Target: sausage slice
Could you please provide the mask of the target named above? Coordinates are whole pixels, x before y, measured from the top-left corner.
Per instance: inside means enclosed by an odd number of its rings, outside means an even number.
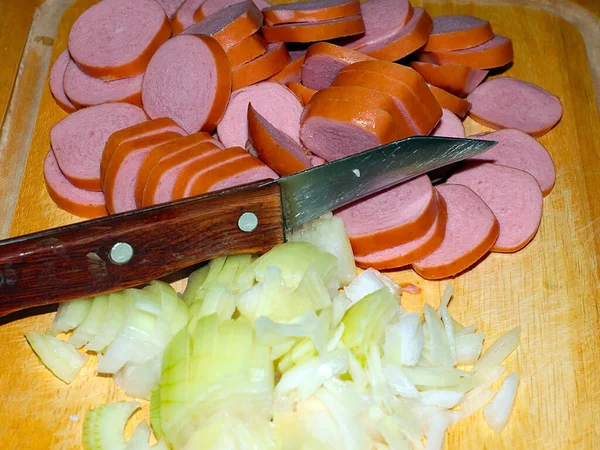
[[[205,0],[195,12],[194,19],[196,22],[202,20],[207,17],[215,14],[234,5],[242,2],[244,0]],[[271,6],[270,3],[265,0],[253,0],[254,5],[260,10],[265,8]]]
[[[92,77],[84,73],[73,60],[67,66],[64,75],[64,90],[69,99],[79,108],[111,102],[124,102],[133,104],[138,106],[142,106],[141,94],[143,74],[121,79],[105,81],[101,79]]]
[[[185,0],[176,12],[173,18],[171,23],[173,31],[173,35],[179,34],[187,28],[197,22],[194,18],[194,14],[199,7],[203,4],[205,0]]]
[[[241,2],[220,10],[185,29],[182,34],[206,35],[211,36],[227,51],[244,40],[246,38],[257,32],[261,28],[263,17],[259,9],[250,0],[246,0]]]
[[[274,44],[269,44],[267,52],[260,56],[232,70],[232,89],[236,90],[264,80],[281,71],[291,60],[288,51],[283,43],[278,43]]]
[[[460,184],[470,188],[485,201],[496,217],[499,223],[500,231],[498,238],[490,250],[498,252],[514,252],[519,250],[532,240],[536,233],[540,223],[542,214],[542,193],[538,184],[534,177],[528,173],[520,170],[496,164],[475,162],[468,165],[448,178],[447,184]]]
[[[448,137],[465,138],[465,130],[462,121],[452,112],[444,108],[442,110],[442,117],[437,125],[434,129],[431,134],[433,136]]]
[[[551,156],[541,143],[529,135],[519,130],[513,129],[506,129],[498,131],[476,136],[479,139],[496,141],[497,144],[482,154],[470,159],[485,162],[490,162],[519,169],[529,173],[536,179],[542,191],[543,195],[548,195],[554,186],[556,174],[555,168]]]
[[[81,189],[74,186],[62,173],[52,150],[50,150],[47,155],[44,162],[44,178],[46,187],[49,195],[58,207],[74,215],[85,218],[94,218],[104,216],[108,214],[105,204],[104,194],[99,191],[90,191]]]
[[[308,87],[307,87],[300,83],[294,82],[289,82],[291,83],[286,83],[286,87],[292,91],[298,98],[301,102],[304,107],[308,104],[312,97],[317,91]]]
[[[441,107],[449,110],[459,117],[464,118],[468,112],[471,107],[471,103],[467,100],[456,96],[444,90],[433,85],[428,85],[431,92]]]
[[[101,191],[100,168],[103,151],[110,135],[117,131],[147,120],[147,117],[142,109],[136,106],[125,103],[108,103],[78,110],[60,121],[51,129],[50,134],[51,145],[61,170],[68,179],[78,188],[91,190]]]
[[[222,117],[228,102],[231,88],[231,71],[226,53],[216,41],[209,36],[179,35],[166,42],[154,55],[149,65],[143,80],[142,97],[144,109],[151,118],[169,117],[189,133],[200,131],[211,132]]]
[[[435,195],[438,206],[438,213],[433,223],[427,232],[421,237],[407,243],[391,247],[383,250],[360,256],[356,256],[355,260],[358,266],[366,268],[371,267],[380,270],[403,267],[421,259],[427,256],[437,249],[445,238],[447,217],[447,210],[445,201],[442,196],[435,191]]]
[[[447,51],[464,49],[474,47],[490,40],[494,37],[491,25],[488,21],[469,15],[445,15],[433,18],[433,29],[429,38],[422,50],[429,51],[442,50]]]
[[[301,82],[301,74],[302,68],[305,60],[304,56],[294,60],[293,57],[291,62],[286,65],[281,71],[271,77],[267,81],[277,82],[284,85],[290,82]]]
[[[421,52],[419,58],[423,61],[438,64],[460,64],[479,69],[490,69],[504,66],[513,61],[514,56],[513,51],[512,41],[505,37],[495,34],[494,38],[480,45],[466,49],[451,51],[441,51]]]
[[[284,24],[262,27],[262,32],[265,38],[269,42],[313,42],[332,39],[364,33],[365,28],[363,19],[361,15],[352,16],[316,22]]]
[[[500,77],[485,82],[473,91],[466,99],[472,103],[470,113],[471,117],[481,124],[497,129],[504,128],[515,128],[534,136],[541,136],[555,126],[560,120],[562,116],[562,105],[560,99],[542,88],[530,83],[511,77]]]
[[[142,122],[132,126],[116,131],[110,135],[105,145],[102,155],[100,170],[100,174],[101,180],[104,180],[107,168],[116,148],[123,143],[143,137],[168,132],[175,132],[182,136],[188,134],[182,129],[172,120],[166,117]]]
[[[275,127],[288,135],[300,144],[299,132],[300,126],[300,117],[302,113],[303,106],[293,92],[281,84],[266,81],[237,90],[233,92],[225,113],[217,128],[219,139],[227,147],[240,147],[244,148],[248,139],[248,130],[247,113],[249,103]]]
[[[302,147],[289,136],[275,128],[271,123],[253,108],[251,103],[248,108],[248,117],[249,137],[251,142],[257,153],[259,159],[264,162],[279,175],[284,176],[307,169],[311,166],[307,150]]]
[[[414,8],[414,14],[408,23],[394,34],[373,44],[359,48],[359,51],[375,58],[390,61],[394,61],[406,57],[420,48],[426,43],[432,29],[432,19],[423,8]]]
[[[261,34],[257,32],[244,39],[239,43],[228,50],[227,53],[231,68],[234,69],[264,54],[268,48],[268,44]]]
[[[438,205],[430,179],[427,175],[422,175],[372,196],[349,205],[335,212],[344,222],[355,255],[366,255],[416,240],[424,236],[433,224],[438,214]]]
[[[154,135],[143,137],[120,144],[116,149],[107,168],[103,184],[103,190],[105,195],[106,207],[110,213],[117,213],[136,209],[137,207],[135,200],[135,188],[145,156],[152,150],[157,147],[179,137],[179,134],[172,132],[167,132]]]
[[[288,23],[314,22],[358,15],[362,14],[359,0],[314,0],[312,1],[303,1],[272,6],[264,9],[263,12],[265,24],[269,26],[279,24]]]
[[[171,28],[167,17],[162,7],[155,0],[105,0],[92,6],[80,15],[71,28],[68,39],[68,45],[71,56],[85,73],[91,76],[108,80],[135,76],[144,72],[153,54],[171,35]]]
[[[52,95],[59,106],[68,113],[75,112],[77,108],[66,95],[64,89],[64,75],[69,62],[72,61],[69,54],[68,49],[65,49],[57,58],[53,64],[49,74],[49,87]]]
[[[419,61],[411,62],[411,67],[415,70],[429,83],[460,97],[464,97],[471,93],[485,78],[489,71],[480,69],[474,69],[463,65],[455,64],[448,64],[440,65]]]
[[[483,200],[474,192],[466,186],[446,184],[435,187],[446,201],[447,213],[446,233],[443,241],[437,249],[422,259],[413,263],[412,268],[425,279],[440,279],[454,276],[465,270],[482,258],[491,249],[499,235],[499,224],[493,213]]]
[[[321,42],[311,45],[307,50],[302,68],[302,83],[308,87],[317,90],[323,89],[329,87],[341,69],[351,64],[358,62],[372,59],[371,57],[355,51],[336,45],[326,42]]]

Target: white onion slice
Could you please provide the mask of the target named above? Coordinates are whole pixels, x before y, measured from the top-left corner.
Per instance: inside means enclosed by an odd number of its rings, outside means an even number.
[[[517,373],[513,373],[505,378],[502,386],[490,404],[484,408],[484,416],[487,423],[495,432],[499,433],[503,430],[507,423],[513,408],[519,383],[519,378]]]

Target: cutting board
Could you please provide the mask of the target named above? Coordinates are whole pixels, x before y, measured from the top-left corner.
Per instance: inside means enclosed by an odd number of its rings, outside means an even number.
[[[488,336],[488,345],[503,332],[519,324],[523,328],[521,348],[508,361],[509,371],[519,371],[521,382],[513,415],[506,429],[499,436],[488,429],[480,413],[450,430],[447,447],[462,449],[598,449],[597,438],[600,433],[600,318],[598,304],[600,297],[600,279],[598,261],[600,253],[600,127],[594,79],[589,60],[598,61],[599,20],[578,7],[565,1],[537,0],[542,5],[513,1],[492,2],[480,0],[469,3],[427,2],[423,4],[431,15],[462,13],[489,19],[497,33],[513,38],[516,58],[506,74],[534,83],[561,97],[565,114],[558,126],[540,139],[551,154],[558,170],[555,190],[544,200],[543,222],[534,240],[517,254],[491,254],[466,273],[446,281],[425,281],[408,269],[389,273],[396,281],[414,283],[422,289],[419,295],[404,294],[402,302],[410,310],[420,309],[425,301],[437,306],[441,291],[451,282],[456,292],[450,310],[461,323],[474,324]],[[0,416],[2,449],[80,449],[81,426],[86,410],[103,403],[126,398],[109,378],[95,376],[95,361],[92,357],[73,384],[67,386],[43,368],[22,337],[25,331],[45,331],[53,316],[52,308],[18,314],[0,321]],[[3,136],[2,171],[0,209],[4,208],[4,226],[12,237],[80,220],[56,208],[46,193],[42,173],[42,161],[49,147],[49,129],[65,114],[55,105],[45,81],[48,65],[43,66],[42,75],[38,110],[25,83],[17,92],[22,122],[31,121],[33,133]],[[83,0],[75,2],[63,15],[47,60],[54,60],[65,47],[70,24],[93,1]],[[469,119],[464,123],[469,134],[485,130]],[[147,404],[134,417],[134,422],[147,415]],[[16,144],[6,147],[6,139],[13,139]]]

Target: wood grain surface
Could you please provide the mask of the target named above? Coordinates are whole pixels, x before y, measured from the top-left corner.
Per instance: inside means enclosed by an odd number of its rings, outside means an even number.
[[[450,311],[464,324],[474,323],[487,334],[488,343],[516,324],[522,327],[522,346],[508,362],[509,369],[519,371],[521,381],[514,412],[506,429],[499,435],[492,433],[479,414],[451,429],[446,446],[452,449],[600,449],[597,438],[600,434],[600,319],[598,304],[600,293],[600,121],[590,60],[597,61],[600,26],[594,15],[565,1],[540,0],[540,8],[532,2],[474,0],[470,2],[423,2],[431,15],[455,13],[473,14],[489,20],[497,33],[513,38],[516,62],[505,73],[537,84],[560,97],[565,113],[558,126],[540,139],[551,153],[558,171],[554,191],[545,198],[543,220],[537,236],[525,249],[515,254],[491,254],[471,270],[451,280],[425,281],[408,269],[389,273],[397,281],[414,283],[422,289],[419,295],[404,294],[403,303],[409,310],[419,309],[425,301],[435,305],[447,283],[452,283],[456,292]],[[93,357],[70,387],[56,379],[44,369],[24,341],[24,331],[45,331],[54,314],[39,311],[0,321],[0,391],[2,395],[0,442],[8,449],[80,449],[81,422],[87,409],[108,401],[123,399],[124,395],[109,378],[95,376]],[[42,160],[48,150],[48,130],[64,115],[44,88],[23,176],[10,226],[10,235],[14,236],[80,220],[56,209],[43,187]],[[83,0],[67,11],[56,37],[52,60],[65,48],[68,26],[89,0]],[[464,123],[470,134],[484,129],[469,119]],[[139,418],[147,416],[146,403],[128,427],[128,433]]]

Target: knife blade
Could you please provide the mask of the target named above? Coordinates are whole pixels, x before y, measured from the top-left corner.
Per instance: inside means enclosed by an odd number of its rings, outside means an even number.
[[[427,172],[481,153],[496,144],[492,141],[421,136],[408,138],[275,180],[258,182],[235,188],[87,221],[0,241],[0,316],[26,308],[107,293],[142,284],[215,257],[239,253],[262,253],[284,241],[284,232],[323,214]]]

